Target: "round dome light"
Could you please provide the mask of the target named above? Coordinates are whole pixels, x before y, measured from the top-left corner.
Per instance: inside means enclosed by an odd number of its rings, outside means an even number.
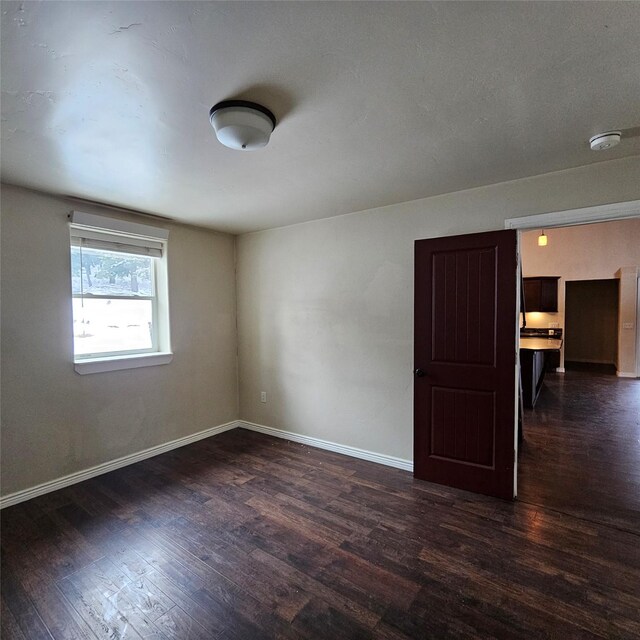
[[[230,148],[243,151],[255,150],[264,147],[269,142],[270,136],[276,125],[276,118],[270,110],[256,103],[240,100],[229,100],[218,103],[211,108],[209,118],[218,139],[222,144]]]

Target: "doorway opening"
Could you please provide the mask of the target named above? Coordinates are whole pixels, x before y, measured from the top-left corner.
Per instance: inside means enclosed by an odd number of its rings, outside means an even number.
[[[604,279],[600,280],[579,280],[565,282],[565,371],[594,371],[604,374],[615,375],[618,355],[619,284],[618,279]]]
[[[640,379],[636,379],[637,364],[638,280],[640,261],[640,218],[585,225],[545,228],[548,244],[538,245],[541,229],[520,232],[520,250],[525,297],[525,315],[521,319],[520,359],[522,378],[532,385],[533,392],[523,410],[518,460],[518,499],[579,518],[640,533],[640,426],[636,418],[640,413]],[[527,281],[547,283],[553,278],[553,296],[548,292],[544,312],[526,286]]]
[[[640,382],[637,378],[640,254],[640,201],[506,220],[506,230],[419,240],[415,242],[414,279],[414,477],[493,496],[518,499],[577,517],[640,532],[640,426],[634,416],[640,415]],[[565,372],[564,345],[566,281],[611,280],[618,281],[616,376],[608,376],[604,382],[591,378],[585,384],[585,372]],[[516,265],[528,241],[547,252],[525,260],[523,270]],[[525,404],[525,388],[529,395],[523,430],[517,403]],[[590,243],[580,243],[566,234],[590,235]],[[527,380],[522,372],[526,361],[530,373]],[[554,248],[555,260],[551,260],[549,245]],[[633,378],[622,387],[620,378]],[[621,230],[619,224],[632,225]]]

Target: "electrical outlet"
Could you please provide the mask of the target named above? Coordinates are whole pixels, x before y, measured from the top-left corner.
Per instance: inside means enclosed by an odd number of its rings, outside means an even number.
[[[549,322],[548,325],[549,328],[559,328],[559,323],[557,322]]]
[[[634,323],[632,322],[624,322],[623,325],[623,329],[633,329],[634,327]]]
[[[264,391],[262,391],[260,395],[260,400],[262,403],[266,403],[267,401],[267,393]]]

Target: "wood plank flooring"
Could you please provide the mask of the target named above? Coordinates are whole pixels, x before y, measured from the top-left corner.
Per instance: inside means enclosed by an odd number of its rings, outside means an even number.
[[[635,533],[640,532],[640,380],[622,378],[592,371],[584,366],[564,374],[547,374],[536,408],[524,411],[524,441],[520,447],[518,496],[520,500],[588,520],[612,525]]]
[[[440,638],[640,638],[640,530],[628,519],[600,522],[575,514],[522,501],[510,503],[414,480],[409,473],[237,429],[2,511],[2,639],[218,639],[222,640],[379,638],[388,640]],[[529,450],[524,471],[536,468],[535,446],[551,447],[553,438],[544,434],[544,424],[553,429],[553,388],[537,409],[539,426],[524,425]],[[526,500],[559,500],[560,489],[539,475],[524,481]],[[602,434],[614,441],[613,422],[624,420],[614,404],[604,403],[612,425]],[[571,418],[564,433],[577,438],[579,418]],[[560,445],[574,452],[573,444],[560,438]],[[612,469],[633,464],[631,456]],[[544,473],[554,470],[550,461]]]

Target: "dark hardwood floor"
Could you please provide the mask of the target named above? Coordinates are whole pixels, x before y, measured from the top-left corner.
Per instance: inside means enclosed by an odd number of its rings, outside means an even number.
[[[572,490],[560,470],[576,447],[580,421],[589,422],[594,406],[558,411],[569,419],[560,436],[551,437],[554,398],[566,382],[551,382],[536,411],[538,426],[524,424],[528,450],[524,455],[523,500],[510,503],[414,480],[408,473],[242,430],[232,431],[4,510],[2,514],[2,640],[53,638],[111,639],[150,638],[244,640],[325,638],[329,639],[556,638],[640,638],[640,532],[631,518],[598,520],[562,512],[560,485],[553,484],[550,473]],[[623,494],[631,499],[638,443],[638,418],[623,417],[637,404],[638,382],[616,381],[633,383],[617,399],[601,400],[606,417],[601,427],[605,440],[627,444],[626,458],[608,469],[625,470],[633,480]],[[600,458],[603,445],[592,438],[590,462]],[[609,394],[619,393],[606,382],[593,380]],[[626,436],[616,435],[615,424],[626,423]],[[604,475],[588,485],[595,492]],[[548,453],[554,443],[565,453]]]
[[[535,409],[524,411],[524,441],[520,446],[518,495],[520,500],[575,516],[582,519],[607,524],[636,533],[640,533],[640,380],[620,378],[584,368],[564,374],[548,374]]]

